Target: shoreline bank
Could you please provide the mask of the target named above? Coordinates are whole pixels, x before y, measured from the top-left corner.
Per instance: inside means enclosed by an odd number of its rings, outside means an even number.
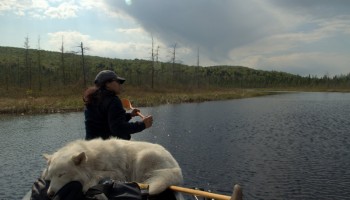
[[[315,91],[288,89],[290,90],[270,89],[234,89],[230,90],[219,90],[191,92],[169,92],[141,91],[126,92],[118,96],[121,98],[125,98],[129,99],[134,107],[147,107],[167,104],[190,103],[196,103],[208,101],[216,101],[234,99],[238,99],[254,97],[277,94],[287,92],[350,92],[339,90]],[[82,99],[82,95],[78,95],[47,96],[35,97],[30,96],[26,97],[0,97],[0,115],[7,114],[13,115],[36,114],[63,113],[70,112],[81,112],[84,108],[84,103]]]
[[[230,91],[213,91],[193,93],[185,92],[178,92],[164,93],[154,92],[132,93],[126,93],[118,96],[121,98],[125,98],[129,99],[134,107],[145,107],[156,106],[166,104],[189,103],[196,103],[200,102],[222,100],[246,98],[272,94],[272,92],[268,92],[255,90],[234,90]],[[63,113],[68,112],[79,112],[84,110],[84,103],[81,96],[73,95],[69,96],[60,96],[52,97],[48,96],[38,97],[30,97],[12,98],[10,97],[0,98],[0,114],[15,114],[13,115],[36,114]]]

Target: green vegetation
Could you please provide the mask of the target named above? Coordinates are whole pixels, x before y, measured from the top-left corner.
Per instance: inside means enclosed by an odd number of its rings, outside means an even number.
[[[170,104],[186,102],[198,102],[214,100],[220,100],[251,97],[269,94],[269,92],[242,89],[222,90],[212,90],[200,91],[196,90],[195,92],[187,91],[163,91],[145,90],[126,86],[125,92],[119,97],[130,99],[134,107],[154,106],[164,104]],[[61,112],[82,111],[83,109],[82,92],[78,94],[68,94],[64,95],[62,91],[60,94],[55,94],[44,96],[32,96],[22,97],[22,95],[16,95],[16,97],[0,97],[0,114],[21,114],[27,113],[31,114],[38,113],[52,113]]]
[[[127,79],[123,96],[129,98],[135,106],[150,106],[168,103],[191,102],[240,98],[269,94],[265,91],[279,90],[318,91],[333,91],[350,92],[350,74],[331,77],[326,75],[322,77],[312,76],[301,76],[282,72],[257,70],[241,66],[214,66],[210,67],[190,66],[174,63],[155,62],[137,59],[133,60],[113,59],[94,56],[83,56],[72,52],[70,53],[55,52],[25,48],[0,47],[0,113],[43,113],[83,110],[82,95],[86,87],[91,86],[95,76],[100,70],[107,69],[114,70],[119,75]]]

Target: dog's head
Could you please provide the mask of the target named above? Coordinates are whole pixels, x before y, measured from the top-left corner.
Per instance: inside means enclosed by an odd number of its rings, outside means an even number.
[[[75,155],[57,155],[55,154],[51,155],[45,154],[43,155],[46,160],[48,165],[46,170],[43,175],[44,175],[44,179],[50,181],[50,185],[47,191],[48,197],[53,197],[63,186],[72,181],[77,181],[84,185],[84,183],[88,181],[88,178],[81,167],[86,163],[87,159],[85,152],[82,152]]]

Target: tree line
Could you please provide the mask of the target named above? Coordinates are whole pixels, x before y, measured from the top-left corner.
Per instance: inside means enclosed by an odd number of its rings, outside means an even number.
[[[311,76],[301,76],[283,72],[258,70],[241,66],[213,66],[209,67],[193,66],[186,65],[175,62],[175,53],[176,43],[174,46],[174,58],[169,62],[160,62],[155,58],[152,45],[152,59],[148,60],[138,59],[133,60],[101,57],[84,55],[85,48],[82,42],[79,47],[79,51],[64,51],[63,41],[60,52],[42,50],[39,45],[38,49],[30,49],[27,37],[23,48],[7,47],[0,47],[0,88],[5,92],[14,88],[21,88],[30,91],[44,91],[70,88],[73,91],[81,90],[92,84],[94,77],[100,70],[107,69],[114,70],[117,74],[126,78],[128,85],[145,88],[156,89],[177,89],[196,88],[200,89],[211,88],[283,88],[298,87],[311,88],[315,87],[345,89],[350,87],[350,73],[345,75],[339,75],[332,77],[325,75],[323,77]]]

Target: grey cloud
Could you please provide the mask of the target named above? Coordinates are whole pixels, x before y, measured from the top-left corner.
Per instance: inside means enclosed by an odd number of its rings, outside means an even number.
[[[257,3],[259,1],[249,0],[242,1],[222,0],[202,0],[198,1],[178,0],[174,1],[154,0],[146,1],[133,1],[131,6],[126,5],[123,1],[109,1],[110,7],[116,11],[120,12],[124,12],[135,19],[146,30],[166,44],[172,45],[176,42],[180,45],[185,45],[194,50],[198,49],[212,60],[218,62],[227,59],[228,53],[230,49],[243,45],[265,36],[269,35],[272,31],[281,29],[279,23],[272,15],[261,8]]]
[[[350,1],[346,0],[281,0],[269,0],[272,4],[279,7],[287,10],[290,12],[306,15],[310,15],[319,18],[325,18],[337,16],[342,15],[349,15],[350,11]]]
[[[266,59],[267,54],[274,54],[287,57],[291,54],[303,54],[309,52],[318,52],[316,42],[323,44],[330,42],[329,38],[339,38],[338,31],[334,31],[328,23],[332,20],[336,22],[339,16],[349,16],[350,10],[350,1],[336,0],[329,1],[325,0],[237,0],[174,0],[170,1],[158,0],[131,0],[132,4],[128,5],[123,1],[106,0],[109,8],[114,12],[124,13],[132,18],[148,32],[153,34],[156,39],[170,46],[177,42],[179,47],[184,46],[193,50],[192,60],[195,60],[197,47],[200,51],[200,58],[207,63],[241,65],[252,67],[264,66],[264,69],[286,69],[284,71],[302,74],[308,73],[313,74],[325,73],[327,67],[338,66],[338,68],[334,67],[329,70],[334,72],[347,71],[343,66],[349,66],[337,60],[330,64],[326,62],[324,66],[319,64],[317,56],[306,60],[297,56],[290,64],[278,62],[276,66],[272,63],[264,63],[259,59],[243,63],[241,61],[251,57],[262,58]],[[268,52],[271,46],[277,45],[282,46],[288,41],[270,39],[296,33],[301,30],[306,34],[312,34],[319,27],[323,28],[318,40],[309,40],[306,44],[296,41],[289,41],[293,44],[277,52],[273,51]],[[187,59],[184,63],[188,64],[191,57],[190,53],[179,60]],[[327,48],[328,52],[340,52],[338,46],[331,49]],[[347,25],[343,25],[343,33],[347,32]],[[246,49],[250,47],[246,52],[241,52],[240,49]],[[268,43],[258,46],[267,39]],[[238,53],[228,54],[238,51]]]

